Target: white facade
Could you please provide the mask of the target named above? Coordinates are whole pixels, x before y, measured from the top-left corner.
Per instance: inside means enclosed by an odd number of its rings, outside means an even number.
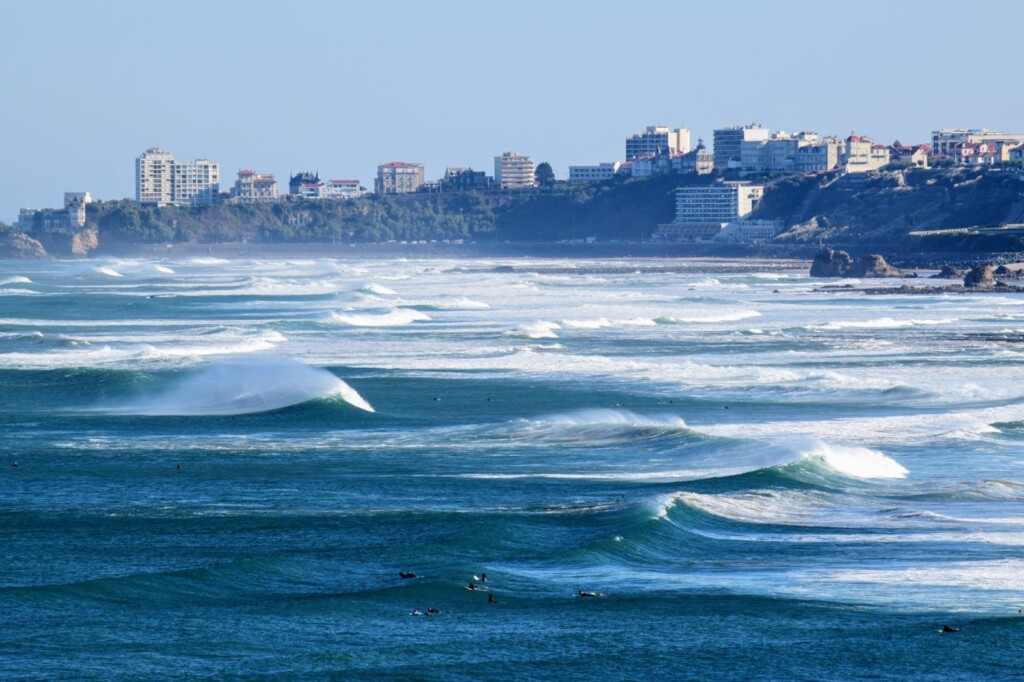
[[[176,205],[208,205],[213,203],[217,200],[219,193],[219,164],[203,159],[198,159],[189,163],[174,163],[172,203]]]
[[[533,160],[527,156],[521,156],[514,152],[506,152],[500,156],[494,157],[495,173],[495,181],[500,189],[518,189],[535,187],[535,168]]]
[[[93,202],[89,191],[80,192],[64,192],[64,207],[68,214],[68,222],[70,227],[75,228],[79,228],[85,225],[86,221],[86,206]]]
[[[357,198],[363,194],[358,180],[340,179],[332,179],[323,184],[321,194],[323,198],[343,200]]]
[[[749,214],[764,194],[764,186],[741,182],[720,182],[708,186],[690,187],[679,187],[676,191],[676,223],[727,223],[735,221]]]
[[[983,143],[994,144],[1004,143],[1008,150],[1024,144],[1024,134],[1015,134],[985,129],[942,129],[932,132],[932,151],[933,155],[955,157],[957,148],[962,145],[975,145]]]
[[[740,170],[746,173],[797,173],[799,148],[813,145],[819,142],[818,134],[811,132],[803,132],[793,135],[781,131],[764,140],[758,139],[740,141]]]
[[[279,189],[274,174],[264,173],[258,173],[251,170],[239,170],[238,175],[232,193],[234,200],[240,202],[272,202],[279,199]]]
[[[569,182],[574,183],[583,183],[607,180],[613,178],[620,168],[621,163],[617,161],[608,163],[608,162],[590,166],[569,166]]]
[[[844,170],[848,173],[859,173],[876,171],[889,163],[890,159],[889,147],[881,145],[874,145],[871,138],[852,135],[846,139],[842,156],[842,163]]]
[[[643,132],[635,134],[627,138],[625,145],[626,160],[630,161],[638,158],[653,155],[663,150],[667,150],[670,155],[677,154],[684,154],[690,150],[690,133],[688,129],[680,128],[674,130],[665,126],[648,126]]]
[[[731,126],[713,131],[713,147],[715,170],[740,169],[742,162],[742,147],[744,142],[766,142],[769,138],[770,130],[756,123],[746,126]]]
[[[797,148],[795,156],[795,171],[799,173],[815,173],[833,170],[839,167],[842,147],[842,143],[837,138],[825,138],[819,142]]]
[[[172,154],[156,147],[147,150],[136,159],[136,200],[138,204],[148,205],[165,206],[173,203],[173,188],[175,160]]]

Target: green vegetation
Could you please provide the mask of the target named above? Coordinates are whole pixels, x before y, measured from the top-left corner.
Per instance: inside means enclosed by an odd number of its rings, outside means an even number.
[[[547,162],[542,162],[536,167],[535,174],[535,180],[540,187],[547,188],[553,187],[556,181],[552,166]]]

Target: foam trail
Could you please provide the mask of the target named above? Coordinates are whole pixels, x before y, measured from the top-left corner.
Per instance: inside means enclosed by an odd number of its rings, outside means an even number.
[[[15,284],[31,284],[32,282],[29,278],[22,276],[14,276],[0,279],[0,286]]]
[[[210,365],[187,377],[159,395],[130,404],[105,410],[112,413],[154,416],[224,416],[257,413],[280,409],[318,399],[338,397],[357,408],[370,412],[374,411],[373,407],[345,382],[326,370],[310,367],[290,359],[261,357],[244,360],[232,360]]]
[[[417,321],[427,321],[431,319],[428,315],[416,310],[405,308],[395,308],[382,313],[332,313],[323,320],[327,322],[343,324],[360,327],[386,327],[407,325]]]

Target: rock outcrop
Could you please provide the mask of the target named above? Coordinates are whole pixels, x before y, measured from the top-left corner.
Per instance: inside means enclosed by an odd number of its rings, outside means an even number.
[[[90,251],[95,250],[99,245],[98,230],[93,226],[80,228],[72,237],[70,247],[71,253],[76,256],[83,257],[88,255]]]
[[[826,249],[815,257],[810,270],[810,277],[842,277],[847,276],[861,278],[875,278],[902,277],[902,271],[888,264],[882,255],[875,254],[863,255],[854,260],[845,251]]]
[[[826,249],[815,256],[810,269],[810,277],[843,277],[852,265],[852,260],[847,252],[830,249]]]
[[[966,274],[963,281],[965,289],[982,290],[995,288],[995,282],[992,265],[984,265],[986,266],[975,267]]]
[[[853,263],[846,273],[847,276],[862,278],[879,278],[902,277],[902,272],[898,269],[890,265],[881,255],[876,254],[862,255]]]
[[[15,229],[0,230],[0,258],[15,259],[47,258],[49,255],[41,243],[29,237],[24,233]]]
[[[966,274],[967,274],[968,270],[952,266],[947,264],[942,267],[938,273],[932,276],[932,278],[945,279],[963,279]]]

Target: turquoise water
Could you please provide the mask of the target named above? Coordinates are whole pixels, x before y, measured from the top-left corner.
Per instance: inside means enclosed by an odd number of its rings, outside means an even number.
[[[1024,386],[1024,295],[869,296],[850,290],[826,293],[798,270],[759,271],[746,263],[689,263],[693,273],[596,274],[579,262],[580,273],[489,272],[506,261],[226,261],[192,260],[0,263],[0,422],[5,460],[0,470],[0,677],[11,679],[336,678],[522,679],[1009,679],[1022,676],[1015,660],[1024,638]],[[495,603],[463,587],[485,571]],[[945,623],[963,632],[938,634]]]

